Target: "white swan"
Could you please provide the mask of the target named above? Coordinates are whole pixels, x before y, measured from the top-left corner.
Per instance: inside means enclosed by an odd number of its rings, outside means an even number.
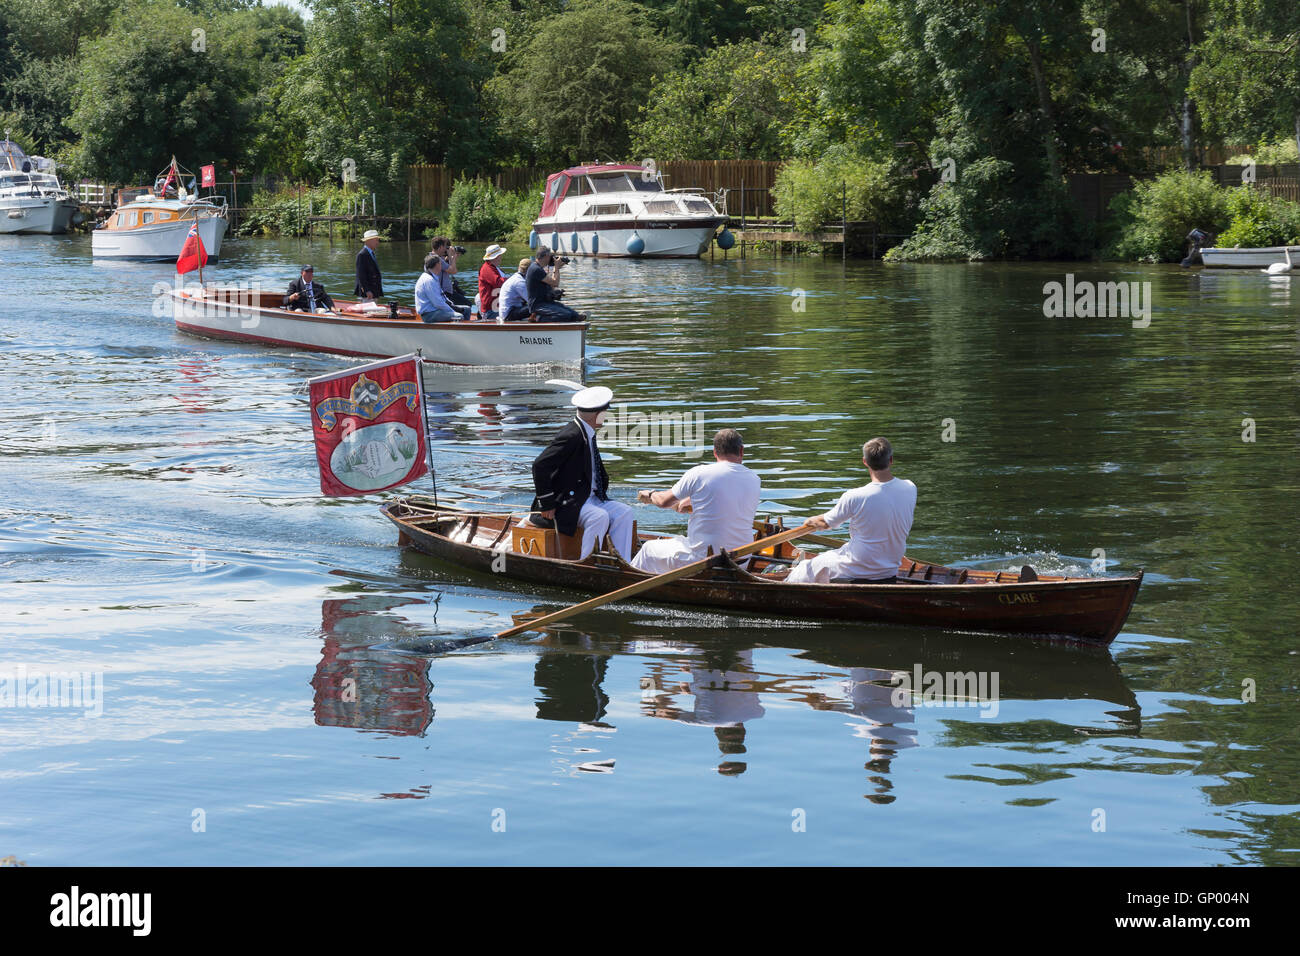
[[[1289,251],[1289,247],[1284,247],[1284,251],[1286,258],[1286,263],[1274,263],[1269,265],[1265,271],[1271,275],[1279,275],[1291,271],[1293,267]]]

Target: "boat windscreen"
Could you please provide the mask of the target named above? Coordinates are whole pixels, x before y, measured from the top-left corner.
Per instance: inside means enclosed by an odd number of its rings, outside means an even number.
[[[622,173],[588,177],[592,187],[592,191],[596,193],[623,192],[630,189],[627,175]]]
[[[653,201],[648,201],[644,204],[646,213],[658,215],[675,215],[680,213],[681,211],[676,202],[669,200],[657,200]]]

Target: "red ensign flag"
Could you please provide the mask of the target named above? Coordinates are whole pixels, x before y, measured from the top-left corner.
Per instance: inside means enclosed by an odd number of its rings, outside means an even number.
[[[209,259],[198,231],[196,221],[190,228],[177,261],[176,270],[178,274],[183,275],[201,268]]]
[[[322,493],[333,496],[361,495],[384,490],[413,481],[428,472],[421,374],[418,356],[409,355],[311,379],[309,385],[312,420]]]
[[[201,187],[215,187],[215,166],[212,164],[201,166]]]

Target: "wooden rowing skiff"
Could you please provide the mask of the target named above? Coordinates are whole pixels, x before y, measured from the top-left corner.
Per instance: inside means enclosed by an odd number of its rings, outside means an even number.
[[[730,609],[776,616],[929,626],[964,631],[1013,634],[1058,639],[1105,646],[1120,632],[1139,590],[1144,573],[1115,577],[1072,577],[1021,572],[994,572],[954,568],[903,558],[896,584],[844,583],[793,585],[781,581],[798,552],[783,544],[775,554],[741,559],[740,565],[726,557],[707,572],[667,583],[653,592],[655,599],[668,603]],[[381,510],[399,529],[399,543],[461,567],[519,581],[603,594],[649,577],[601,548],[583,562],[514,551],[514,530],[526,516],[467,511],[407,496],[385,504]],[[637,545],[657,535],[637,534]]]

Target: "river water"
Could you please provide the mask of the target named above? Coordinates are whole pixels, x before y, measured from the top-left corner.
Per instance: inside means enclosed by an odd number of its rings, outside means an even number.
[[[569,301],[594,313],[586,381],[610,386],[627,411],[701,414],[705,429],[740,427],[764,487],[764,515],[810,515],[865,479],[858,449],[877,433],[894,442],[897,472],[920,488],[910,554],[965,567],[1148,573],[1126,628],[1108,652],[959,633],[768,620],[640,604],[608,606],[558,630],[438,656],[436,641],[503,629],[517,614],[571,602],[574,595],[477,578],[400,548],[372,498],[320,497],[304,383],[349,359],[197,340],[177,333],[150,298],[170,266],[92,263],[88,237],[0,237],[0,559],[0,678],[78,670],[103,692],[90,707],[0,706],[0,852],[34,864],[896,863],[1131,864],[1295,863],[1300,845],[1300,602],[1295,595],[1300,279],[1085,264],[895,266],[762,256],[680,262],[579,262],[569,271]],[[439,493],[526,506],[531,459],[566,419],[563,393],[521,373],[480,370],[434,375],[427,381]],[[236,239],[206,278],[284,285],[307,260],[332,292],[351,292],[352,244]],[[1151,319],[1044,317],[1044,283],[1074,279],[1150,283]],[[668,485],[691,464],[689,435],[606,452],[618,498]],[[939,706],[893,698],[889,675],[916,669],[997,676],[997,703]],[[423,244],[382,246],[386,283],[408,302]],[[640,507],[641,527],[679,529],[678,516]]]

